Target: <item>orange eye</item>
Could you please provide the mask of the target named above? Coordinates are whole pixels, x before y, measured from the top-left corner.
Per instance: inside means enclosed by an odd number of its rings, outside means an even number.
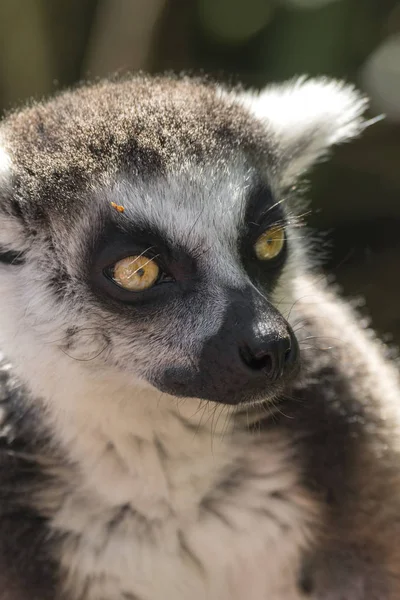
[[[256,255],[259,260],[265,261],[273,259],[279,255],[283,248],[285,239],[284,228],[278,225],[266,230],[257,240],[254,246],[254,248]]]
[[[129,291],[133,291],[137,292],[149,289],[156,283],[159,277],[160,270],[157,264],[154,260],[143,255],[139,256],[129,256],[119,261],[114,265],[112,278],[119,286]]]

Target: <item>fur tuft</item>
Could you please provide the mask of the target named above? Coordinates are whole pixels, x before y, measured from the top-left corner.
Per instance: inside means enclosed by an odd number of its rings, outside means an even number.
[[[291,82],[267,87],[259,93],[247,93],[241,97],[243,103],[256,117],[264,122],[268,129],[275,137],[280,153],[283,181],[289,184],[297,177],[306,171],[319,159],[323,158],[331,146],[345,142],[359,135],[368,124],[362,116],[368,105],[368,100],[353,87],[338,81],[324,78],[314,79],[307,79],[303,77]]]

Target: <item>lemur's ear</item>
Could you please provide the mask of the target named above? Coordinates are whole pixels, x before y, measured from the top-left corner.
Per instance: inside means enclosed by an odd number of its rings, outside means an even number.
[[[241,99],[254,115],[265,123],[269,134],[276,143],[279,159],[281,181],[288,185],[306,171],[319,159],[323,158],[330,146],[341,143],[358,135],[367,125],[362,116],[369,102],[353,87],[337,81],[323,78],[309,80],[302,78],[294,81],[268,87],[258,93],[244,93]]]
[[[0,135],[0,190],[7,184],[9,177],[11,162],[8,152],[6,150],[3,141]]]
[[[26,242],[23,223],[16,213],[12,198],[13,193],[12,188],[12,168],[11,159],[6,149],[0,133],[0,251],[14,251],[19,252],[24,250],[26,246]]]

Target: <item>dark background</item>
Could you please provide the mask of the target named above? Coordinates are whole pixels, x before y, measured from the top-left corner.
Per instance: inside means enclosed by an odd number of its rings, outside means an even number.
[[[116,71],[202,70],[220,79],[260,87],[271,81],[278,81],[300,74],[336,76],[354,82],[371,97],[371,115],[386,114],[386,119],[371,127],[361,139],[337,149],[329,163],[317,167],[312,175],[310,224],[327,232],[330,249],[326,269],[335,275],[347,296],[364,296],[374,325],[381,335],[400,343],[400,45],[400,2],[393,0],[0,0],[0,105],[3,113],[33,97],[40,98],[81,80],[105,76]]]

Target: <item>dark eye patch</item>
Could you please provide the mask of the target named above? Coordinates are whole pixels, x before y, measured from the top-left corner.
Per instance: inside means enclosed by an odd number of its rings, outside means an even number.
[[[270,228],[278,225],[284,228],[286,223],[285,215],[282,209],[282,202],[276,200],[266,182],[258,178],[253,184],[249,190],[242,226],[242,234],[239,239],[239,250],[243,265],[253,282],[257,285],[261,285],[263,289],[271,291],[277,282],[281,269],[287,257],[287,241],[276,259],[269,261],[261,261],[257,259],[254,246],[259,236]]]
[[[284,223],[284,217],[280,202],[276,201],[270,189],[266,183],[260,180],[254,183],[249,192],[244,218],[245,232],[245,237],[254,240],[269,226]]]
[[[5,250],[0,247],[0,264],[6,264],[14,266],[24,264],[25,262],[24,254],[22,252],[18,252],[10,250]]]
[[[123,229],[114,223],[109,223],[104,230],[89,261],[90,267],[88,274],[88,279],[97,296],[105,298],[107,296],[122,303],[139,305],[154,304],[168,294],[170,298],[176,293],[182,293],[191,288],[196,270],[196,261],[179,246],[172,246],[169,241],[158,231],[153,228],[127,222]],[[161,275],[160,281],[163,285],[156,285],[146,290],[138,292],[130,291],[116,285],[110,273],[117,262],[127,257],[143,255],[150,259],[154,259],[160,269]]]
[[[250,188],[246,204],[245,221],[249,223],[253,222],[259,224],[263,217],[266,211],[273,207],[274,201],[271,190],[265,182],[261,181],[256,181]]]

